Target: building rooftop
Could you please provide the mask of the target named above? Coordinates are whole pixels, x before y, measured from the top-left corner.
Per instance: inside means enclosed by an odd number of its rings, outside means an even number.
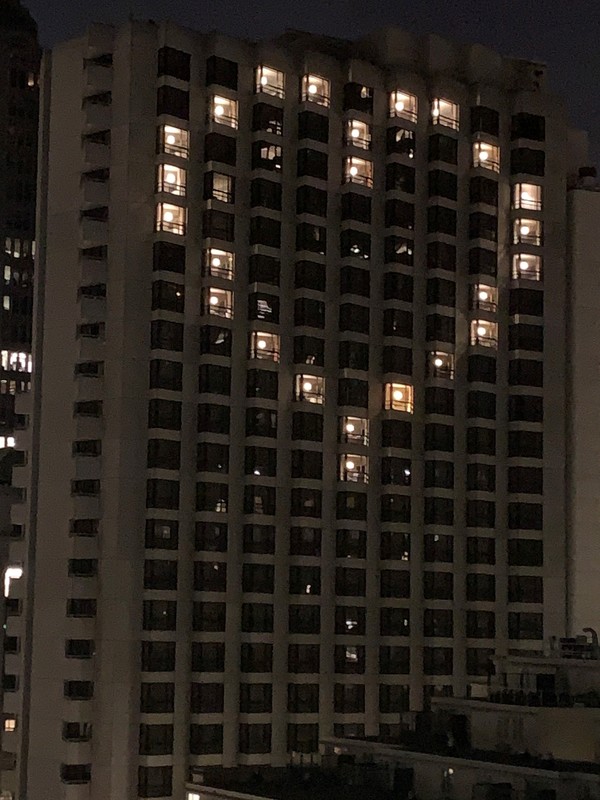
[[[37,24],[27,8],[23,6],[19,0],[0,0],[0,28],[6,29],[17,32],[21,31],[37,35]]]

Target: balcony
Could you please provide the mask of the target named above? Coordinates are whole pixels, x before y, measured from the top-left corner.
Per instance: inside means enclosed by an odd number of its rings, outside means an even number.
[[[529,183],[518,183],[513,186],[513,209],[520,209],[538,211],[542,211],[542,186]]]
[[[485,169],[498,173],[500,169],[500,149],[498,146],[485,142],[478,141],[473,143],[473,167]]]
[[[157,184],[156,191],[176,195],[184,198],[186,194],[187,171],[183,168],[168,164],[159,164],[157,170]]]
[[[431,121],[433,125],[438,125],[450,128],[454,130],[459,130],[459,105],[442,98],[437,98],[432,101],[431,114]]]
[[[349,416],[340,417],[340,422],[339,441],[342,443],[352,443],[368,445],[369,439],[369,423],[368,419]]]
[[[255,76],[255,91],[257,94],[262,93],[283,99],[285,95],[284,86],[284,73],[268,66],[262,65],[256,69]]]
[[[428,377],[442,379],[452,380],[454,377],[454,355],[452,354],[440,351],[433,351],[428,354],[427,363],[427,373]]]
[[[340,481],[360,483],[368,484],[368,457],[363,455],[347,454],[340,455],[339,476]]]
[[[418,101],[415,95],[399,90],[395,90],[390,93],[389,100],[389,118],[401,118],[406,119],[412,122],[416,122],[417,118]]]
[[[353,183],[365,186],[371,188],[373,185],[373,167],[372,162],[356,157],[349,157],[344,159],[344,183]]]
[[[542,260],[540,256],[522,253],[513,255],[512,272],[513,279],[517,279],[539,281],[542,279]]]
[[[371,126],[362,121],[356,120],[349,120],[346,122],[345,143],[346,146],[351,146],[370,151],[372,142]]]
[[[187,159],[189,155],[189,131],[169,125],[163,125],[158,128],[158,149],[159,153],[163,153],[181,158]]]
[[[238,102],[232,99],[217,95],[213,95],[210,104],[210,118],[213,122],[236,129],[238,128]]]
[[[527,245],[540,246],[542,243],[542,222],[538,220],[520,218],[513,221],[513,243],[519,245]]]
[[[398,411],[409,413],[413,413],[414,409],[414,389],[411,385],[396,383],[386,383],[384,393],[384,409]]]
[[[296,376],[295,381],[295,389],[294,400],[317,404],[323,404],[324,400],[324,394],[325,380],[321,377],[301,374]]]
[[[471,310],[482,310],[494,313],[497,309],[498,292],[497,288],[482,284],[475,284],[471,286]]]
[[[330,81],[323,77],[315,74],[310,73],[303,76],[302,83],[301,98],[302,102],[308,102],[326,107],[330,106]]]
[[[187,210],[181,206],[177,206],[166,203],[158,203],[156,210],[156,230],[160,232],[162,231],[172,233],[178,235],[184,235],[186,231],[187,214]]]
[[[280,339],[279,335],[269,333],[252,331],[250,334],[249,353],[249,359],[267,360],[278,363],[280,359]]]
[[[547,691],[527,691],[520,689],[496,688],[491,687],[485,697],[474,696],[470,698],[485,702],[519,706],[553,708],[571,708],[575,707],[586,708],[600,708],[600,692],[593,690],[580,694],[558,693]]]
[[[497,323],[491,322],[487,320],[472,320],[470,331],[470,344],[473,346],[480,346],[497,349],[498,343]]]
[[[221,289],[216,287],[203,289],[202,294],[202,312],[204,315],[215,316],[230,319],[233,317],[233,292]]]
[[[203,252],[202,263],[202,274],[205,276],[217,277],[226,280],[233,280],[235,265],[235,253],[214,248],[209,248]]]

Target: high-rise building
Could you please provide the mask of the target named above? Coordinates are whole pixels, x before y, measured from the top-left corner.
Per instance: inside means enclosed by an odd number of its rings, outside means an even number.
[[[0,0],[0,243],[2,282],[0,316],[0,447],[5,447],[15,425],[14,412],[14,395],[29,389],[31,374],[31,337],[33,282],[33,261],[35,245],[35,204],[38,114],[38,79],[40,56],[36,22],[18,0]]]
[[[118,29],[93,26],[86,36],[57,47],[44,66],[34,386],[29,456],[19,478],[29,494],[13,518],[25,531],[12,556],[26,568],[13,590],[23,612],[7,620],[16,653],[7,657],[7,712],[14,730],[4,745],[18,753],[18,799],[182,797],[190,766],[285,763],[293,752],[315,753],[320,735],[395,735],[404,714],[422,709],[434,695],[466,694],[470,684],[487,680],[490,655],[532,655],[566,627],[565,424],[566,116],[562,102],[546,90],[544,67],[431,36],[417,39],[393,29],[351,43],[294,32],[255,44],[161,24],[135,22]]]

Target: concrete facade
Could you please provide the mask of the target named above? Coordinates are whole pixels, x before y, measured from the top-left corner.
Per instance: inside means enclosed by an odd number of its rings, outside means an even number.
[[[19,718],[13,746],[18,758],[18,799],[182,797],[190,765],[286,764],[292,752],[314,753],[322,736],[394,733],[402,711],[418,711],[437,695],[463,695],[472,679],[486,675],[490,656],[540,651],[546,637],[566,630],[565,447],[565,216],[567,124],[562,103],[545,89],[544,67],[431,37],[416,40],[394,29],[352,44],[296,33],[254,44],[154,23],[131,23],[117,30],[95,25],[86,36],[57,47],[44,65],[33,415],[28,464],[19,477],[29,501],[14,518],[27,532],[12,557],[26,563],[22,618],[10,620],[9,634],[21,637],[21,652],[9,665],[20,680],[6,705]]]

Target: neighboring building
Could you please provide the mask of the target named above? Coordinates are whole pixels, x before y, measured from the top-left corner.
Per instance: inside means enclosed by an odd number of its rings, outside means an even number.
[[[315,753],[321,736],[396,735],[401,712],[428,707],[432,696],[464,695],[468,684],[489,672],[490,657],[542,652],[544,639],[566,631],[565,461],[566,119],[562,103],[545,89],[544,67],[431,37],[416,39],[392,29],[353,43],[291,32],[271,42],[252,43],[161,24],[135,22],[121,28],[93,27],[86,36],[57,47],[44,66],[35,370],[30,455],[18,479],[28,492],[28,505],[14,514],[26,533],[11,555],[27,566],[14,591],[23,595],[24,615],[9,620],[8,635],[21,637],[7,710],[15,715],[20,799],[182,797],[190,766],[286,765],[292,752]]]
[[[30,389],[33,279],[33,264],[35,241],[36,178],[40,49],[37,39],[37,26],[30,14],[18,0],[0,0],[0,243],[2,279],[0,314],[0,447],[6,446],[4,439],[15,428],[14,409],[14,395]]]

